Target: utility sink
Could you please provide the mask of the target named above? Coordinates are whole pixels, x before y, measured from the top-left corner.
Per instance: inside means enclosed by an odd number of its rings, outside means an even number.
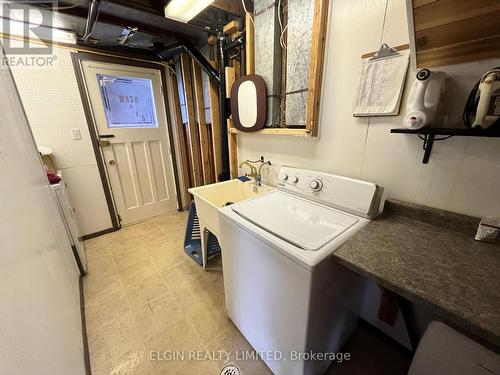
[[[253,180],[243,182],[237,179],[227,181],[188,189],[188,191],[194,196],[196,206],[197,214],[200,221],[200,228],[202,231],[206,228],[211,231],[214,235],[219,236],[219,208],[223,207],[228,203],[236,203],[274,190],[274,188],[264,185],[256,187]]]

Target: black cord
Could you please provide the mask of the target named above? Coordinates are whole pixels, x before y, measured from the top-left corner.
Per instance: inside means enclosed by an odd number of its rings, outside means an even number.
[[[446,136],[441,138],[434,138],[434,141],[440,141],[448,139],[454,136],[452,135],[448,135],[450,136]]]
[[[471,116],[476,114],[476,112],[478,100],[476,97],[480,81],[478,81],[474,86],[470,93],[468,97],[464,108],[463,117],[463,121],[465,126],[469,128],[471,128],[472,127]]]
[[[453,135],[449,135],[444,137],[439,138],[435,138],[432,140],[436,141],[440,141],[448,139],[452,137],[453,137]],[[426,141],[426,140],[425,136],[422,136],[422,134],[418,133],[418,136],[421,140]]]

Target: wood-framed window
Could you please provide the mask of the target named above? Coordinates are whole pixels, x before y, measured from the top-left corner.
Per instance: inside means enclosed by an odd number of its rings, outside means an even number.
[[[286,74],[287,70],[286,65],[286,49],[282,49],[282,65],[281,69],[282,73],[281,81],[282,87],[280,96],[281,101],[279,112],[280,120],[278,125],[267,126],[263,129],[249,134],[283,135],[305,137],[314,137],[318,135],[320,104],[320,98],[324,63],[325,41],[326,35],[329,0],[314,0],[314,11],[312,19],[311,44],[309,59],[309,69],[307,83],[307,87],[297,90],[293,86],[287,89],[286,84]],[[251,74],[255,72],[255,37],[253,24],[247,15],[245,24],[247,38],[246,45],[246,59],[247,74]],[[294,120],[290,118],[285,108],[288,98],[294,95],[300,95],[301,92],[306,94],[305,115],[297,125]],[[237,129],[229,126],[229,133],[234,134],[240,133]],[[262,11],[266,11],[269,9],[261,10],[257,9],[254,13],[258,16]],[[268,104],[268,111],[274,109]],[[285,0],[285,10],[288,2]],[[286,18],[286,11],[284,13]]]

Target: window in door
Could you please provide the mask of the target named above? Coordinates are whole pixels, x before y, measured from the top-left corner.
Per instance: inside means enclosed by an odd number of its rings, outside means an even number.
[[[152,81],[149,79],[130,77],[114,76],[103,74],[97,74],[97,78],[103,103],[108,128],[158,128],[158,123],[156,114]]]

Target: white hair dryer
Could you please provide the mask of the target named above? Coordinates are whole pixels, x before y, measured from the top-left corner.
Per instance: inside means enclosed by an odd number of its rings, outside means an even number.
[[[440,102],[446,88],[446,75],[442,72],[432,72],[427,69],[421,69],[416,75],[416,79],[412,86],[407,103],[407,113],[404,119],[404,126],[410,129],[415,130],[425,127],[433,123],[438,112]]]

